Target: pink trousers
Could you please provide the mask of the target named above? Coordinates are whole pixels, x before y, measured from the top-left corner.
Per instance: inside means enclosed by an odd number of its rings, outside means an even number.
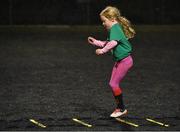
[[[122,90],[119,85],[120,85],[121,82],[123,78],[124,78],[128,71],[133,65],[133,60],[130,54],[129,56],[125,58],[120,61],[116,62],[115,63],[112,70],[111,78],[109,84],[112,89],[113,94],[116,96],[121,94],[122,92]]]

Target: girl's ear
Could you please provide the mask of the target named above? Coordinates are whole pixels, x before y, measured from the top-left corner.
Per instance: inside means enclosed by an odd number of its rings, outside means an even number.
[[[111,21],[114,22],[117,20],[114,18],[112,18]]]

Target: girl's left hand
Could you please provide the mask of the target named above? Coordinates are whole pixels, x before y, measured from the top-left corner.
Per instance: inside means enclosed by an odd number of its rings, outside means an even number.
[[[88,37],[88,42],[91,44],[95,44],[93,43],[97,40],[96,39],[92,37]]]
[[[103,54],[102,50],[100,49],[96,49],[96,54],[99,55]]]

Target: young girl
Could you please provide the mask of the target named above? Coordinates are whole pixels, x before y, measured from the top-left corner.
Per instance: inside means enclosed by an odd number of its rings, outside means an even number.
[[[92,37],[88,37],[88,42],[93,45],[101,47],[103,48],[97,49],[96,48],[96,53],[97,55],[101,55],[109,51],[111,51],[113,58],[115,62],[114,66],[112,70],[111,78],[109,84],[111,88],[117,104],[117,108],[114,111],[110,116],[111,117],[119,117],[127,114],[127,110],[124,105],[123,100],[122,88],[119,85],[126,74],[133,64],[133,61],[131,55],[132,49],[131,45],[128,40],[129,39],[134,37],[135,33],[134,29],[131,26],[130,22],[125,18],[121,16],[120,12],[116,7],[108,6],[100,13],[100,17],[102,21],[103,25],[108,31],[108,36],[106,41],[101,41],[96,39]]]

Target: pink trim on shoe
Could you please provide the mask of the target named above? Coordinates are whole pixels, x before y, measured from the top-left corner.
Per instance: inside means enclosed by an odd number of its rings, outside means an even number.
[[[127,115],[128,111],[126,109],[122,112],[121,113],[120,109],[115,109],[114,112],[109,116],[111,117],[115,117],[113,118],[119,117],[123,117],[121,116]]]

